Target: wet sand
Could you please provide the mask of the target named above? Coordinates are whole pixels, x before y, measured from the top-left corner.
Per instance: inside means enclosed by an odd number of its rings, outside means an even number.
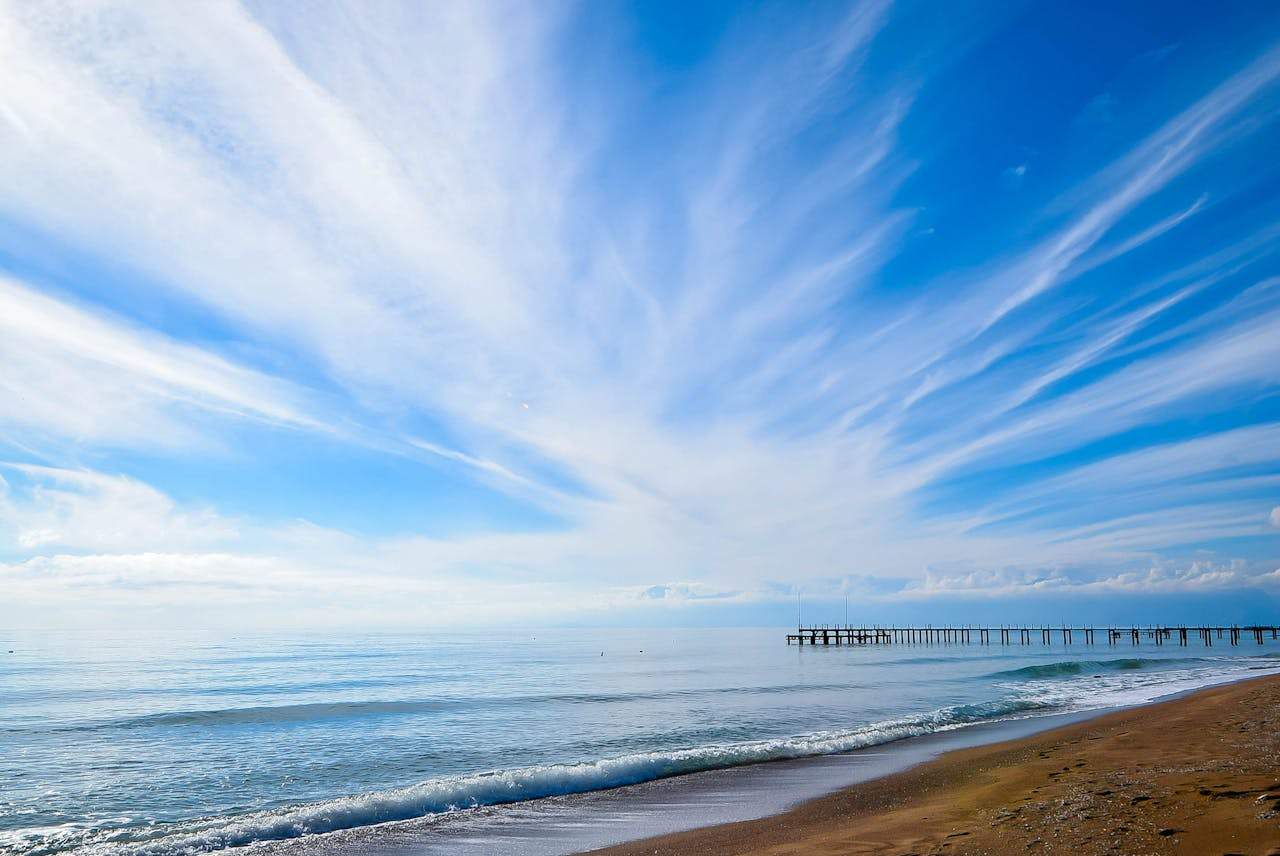
[[[906,771],[852,787],[772,817],[661,836],[594,851],[605,856],[665,856],[669,854],[944,854],[1266,854],[1280,856],[1280,675],[1208,689],[1154,705],[1120,711],[1018,740],[951,752]]]

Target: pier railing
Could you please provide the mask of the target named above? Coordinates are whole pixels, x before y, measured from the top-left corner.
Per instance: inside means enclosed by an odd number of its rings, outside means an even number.
[[[1220,626],[1159,625],[1090,627],[1074,626],[931,626],[884,626],[820,625],[797,628],[795,632],[787,634],[787,644],[811,645],[965,645],[969,644],[1032,645],[1050,645],[1060,640],[1064,646],[1080,642],[1087,645],[1102,644],[1099,639],[1109,645],[1174,644],[1186,646],[1193,640],[1211,648],[1217,640],[1235,646],[1248,639],[1262,646],[1266,641],[1280,639],[1280,625],[1254,625]]]

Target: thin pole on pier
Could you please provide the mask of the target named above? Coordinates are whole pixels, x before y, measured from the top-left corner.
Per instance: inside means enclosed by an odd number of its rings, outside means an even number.
[[[1095,626],[1074,627],[1065,623],[1056,628],[1046,625],[1036,627],[1001,625],[997,628],[975,625],[862,626],[855,628],[848,623],[848,596],[845,594],[845,624],[833,627],[827,624],[804,627],[802,592],[797,588],[797,631],[786,636],[789,645],[793,639],[799,645],[881,644],[968,645],[975,643],[974,630],[977,629],[977,644],[991,645],[993,628],[1000,630],[1000,645],[1012,645],[1012,633],[1016,630],[1019,635],[1018,645],[1032,646],[1032,633],[1039,631],[1042,645],[1052,646],[1055,634],[1060,633],[1062,645],[1074,645],[1074,632],[1081,631],[1085,645],[1091,646],[1097,643]],[[1176,633],[1178,647],[1187,647],[1193,635],[1199,637],[1206,647],[1213,647],[1215,633],[1220,639],[1226,634],[1231,646],[1239,646],[1249,634],[1257,645],[1265,645],[1268,634],[1272,640],[1280,639],[1280,625],[1189,626],[1154,624],[1122,626],[1111,625],[1103,628],[1108,646],[1115,647],[1128,635],[1131,646],[1142,646],[1144,637],[1159,647],[1172,643]]]

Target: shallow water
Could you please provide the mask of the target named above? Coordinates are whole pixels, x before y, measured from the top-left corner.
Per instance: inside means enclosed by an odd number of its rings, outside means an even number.
[[[837,753],[986,720],[1116,706],[1280,667],[1280,644],[1128,646],[787,647],[781,630],[704,629],[700,630],[547,630],[517,634],[209,637],[154,633],[11,634],[1,641],[0,698],[0,848],[12,853],[199,852],[414,818],[435,818],[456,809],[582,792],[756,761]],[[469,823],[509,824],[513,812],[471,813]],[[532,804],[525,811],[558,811],[552,801]]]

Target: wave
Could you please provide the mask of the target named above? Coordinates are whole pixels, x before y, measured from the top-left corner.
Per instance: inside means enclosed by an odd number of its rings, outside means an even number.
[[[1066,660],[1034,665],[985,675],[982,679],[1045,679],[1059,677],[1066,677],[1103,672],[1154,670],[1165,670],[1169,667],[1197,664],[1230,663],[1246,663],[1251,660],[1269,660],[1280,659],[1280,652],[1273,651],[1255,655],[1166,657],[1153,658],[1137,657],[1124,657],[1101,660]]]
[[[83,842],[87,854],[129,853],[138,856],[171,856],[200,853],[396,821],[422,818],[447,812],[620,787],[699,771],[845,752],[963,726],[1057,707],[1036,699],[1011,699],[997,702],[951,706],[925,714],[894,719],[849,730],[829,731],[804,736],[709,745],[675,750],[637,753],[583,763],[542,765],[431,780],[412,786],[231,817],[213,817],[191,822],[103,833]]]
[[[50,731],[93,731],[97,730],[303,722],[385,715],[415,714],[488,707],[525,706],[532,704],[603,704],[720,695],[761,695],[786,694],[798,691],[867,689],[864,684],[849,682],[820,684],[792,684],[618,693],[570,693],[500,696],[443,696],[429,699],[375,700],[307,703],[193,710],[179,710],[51,728]]]
[[[111,727],[126,728],[226,724],[253,724],[277,722],[307,721],[368,715],[427,712],[448,707],[448,702],[416,701],[353,701],[349,702],[327,702],[204,710],[187,710],[152,714],[106,723]]]
[[[1105,660],[1067,660],[1028,666],[1015,669],[995,672],[985,676],[984,679],[1049,679],[1059,677],[1067,677],[1102,672],[1133,671],[1198,663],[1209,662],[1208,658],[1195,657],[1175,658],[1153,658],[1128,657]]]
[[[906,665],[971,663],[986,660],[999,659],[1002,655],[998,653],[976,653],[960,648],[955,656],[936,655],[914,656],[897,659],[885,660],[881,665],[893,667]]]

